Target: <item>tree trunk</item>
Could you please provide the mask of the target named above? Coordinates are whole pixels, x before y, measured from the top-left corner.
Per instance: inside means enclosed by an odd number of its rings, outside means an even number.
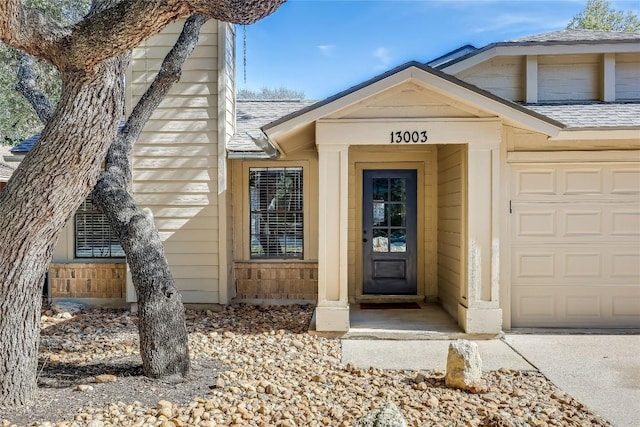
[[[123,107],[123,76],[127,65],[119,57],[104,62],[92,77],[81,79],[72,74],[63,74],[63,88],[62,97],[53,116],[44,129],[40,140],[18,168],[0,196],[0,228],[3,234],[0,249],[0,384],[0,404],[22,404],[33,398],[36,389],[37,355],[42,282],[60,232],[72,214],[80,205],[96,182],[102,161],[110,144],[114,139]]]
[[[51,19],[24,6],[20,0],[1,0],[0,5],[0,41],[50,62],[60,71],[63,85],[61,99],[54,113],[41,134],[40,140],[20,165],[0,196],[0,344],[0,404],[24,404],[33,398],[36,389],[37,347],[39,335],[40,287],[55,245],[64,226],[96,183],[101,164],[111,143],[115,139],[118,123],[123,111],[125,60],[116,57],[181,17],[196,13],[229,22],[252,23],[276,10],[285,0],[168,0],[156,2],[145,0],[95,0],[91,12],[79,23],[71,27],[62,27]],[[157,307],[157,298],[171,298],[173,292],[167,281],[167,275],[152,278],[153,288],[161,289],[160,293],[140,292],[138,297],[151,307]],[[169,334],[156,334],[166,326],[160,324],[143,333],[150,338]],[[158,316],[157,321],[175,321],[169,316]]]
[[[150,209],[140,209],[127,189],[131,179],[130,160],[131,151],[145,123],[180,76],[183,63],[193,50],[197,42],[200,29],[207,19],[201,16],[193,16],[186,21],[182,32],[174,46],[165,58],[158,74],[133,111],[108,153],[105,162],[105,171],[93,191],[93,200],[106,215],[126,254],[137,296],[139,316],[140,349],[145,375],[156,378],[176,374],[186,375],[189,370],[188,338],[181,298],[175,286]]]

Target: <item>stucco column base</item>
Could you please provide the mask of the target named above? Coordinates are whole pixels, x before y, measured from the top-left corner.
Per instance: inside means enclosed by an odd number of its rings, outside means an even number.
[[[502,332],[502,309],[498,308],[477,308],[473,307],[469,308],[459,304],[458,307],[458,322],[465,332],[471,334],[498,334]]]
[[[318,306],[315,310],[315,321],[316,331],[329,332],[344,332],[348,331],[350,326],[349,315],[349,307],[348,305],[344,307]]]

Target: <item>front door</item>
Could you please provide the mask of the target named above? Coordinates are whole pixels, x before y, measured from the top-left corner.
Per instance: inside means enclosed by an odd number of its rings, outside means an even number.
[[[362,228],[363,262],[363,294],[396,295],[417,295],[417,231],[416,227],[417,187],[417,170],[363,170],[363,224]]]

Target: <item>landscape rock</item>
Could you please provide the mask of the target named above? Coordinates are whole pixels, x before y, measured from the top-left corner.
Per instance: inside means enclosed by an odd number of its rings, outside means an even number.
[[[90,423],[107,426],[269,426],[354,426],[373,409],[394,401],[407,425],[478,427],[495,413],[509,419],[518,427],[537,426],[558,426],[610,427],[608,423],[552,384],[540,372],[505,370],[483,372],[481,382],[488,386],[489,393],[477,394],[446,387],[444,371],[383,370],[341,364],[341,340],[306,333],[313,314],[313,306],[287,306],[259,307],[240,304],[220,312],[185,311],[192,371],[186,378],[152,379],[143,376],[139,348],[137,315],[126,310],[92,309],[68,321],[51,317],[43,310],[39,351],[40,365],[37,404],[18,408],[0,407],[1,426],[58,427],[85,427]],[[114,375],[118,381],[95,384],[95,378],[104,374]],[[95,386],[95,391],[75,392],[77,385]]]
[[[448,387],[477,392],[481,389],[482,369],[482,363],[477,344],[467,340],[455,340],[449,345],[446,368],[445,382]]]
[[[106,383],[115,382],[117,381],[117,377],[115,375],[109,374],[102,374],[95,377],[95,383]]]
[[[508,418],[500,414],[492,414],[484,419],[483,423],[482,423],[481,427],[515,427],[515,424]]]
[[[358,421],[357,427],[406,427],[407,425],[406,421],[396,404],[392,402],[388,402],[370,412]]]

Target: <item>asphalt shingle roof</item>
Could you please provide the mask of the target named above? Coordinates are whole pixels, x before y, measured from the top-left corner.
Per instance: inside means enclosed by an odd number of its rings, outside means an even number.
[[[263,151],[256,146],[251,137],[258,138],[262,135],[261,127],[278,119],[315,103],[315,101],[309,100],[238,100],[236,106],[237,110],[236,115],[236,132],[227,145],[227,149],[232,152],[254,152],[259,153]]]
[[[562,123],[569,128],[593,129],[602,128],[640,128],[640,102],[618,103],[588,102],[582,103],[546,104],[526,104],[524,107]]]
[[[11,152],[15,154],[25,154],[31,151],[34,145],[38,140],[40,136],[40,132],[39,132],[22,141],[17,145],[11,149]]]
[[[596,30],[570,29],[566,29],[557,31],[539,34],[511,40],[507,41],[510,43],[535,42],[569,42],[592,41],[630,40],[640,40],[640,34],[631,32],[598,31]]]

